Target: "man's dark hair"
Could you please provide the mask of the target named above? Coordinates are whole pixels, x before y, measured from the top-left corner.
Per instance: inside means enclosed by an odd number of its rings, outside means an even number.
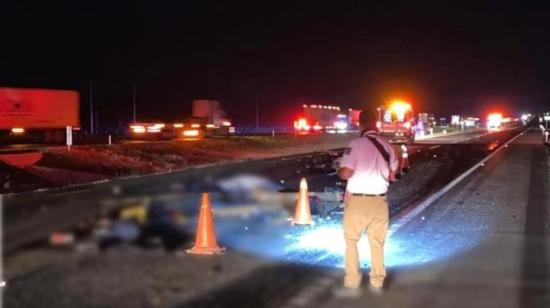
[[[376,129],[376,123],[377,119],[376,114],[372,111],[368,110],[364,110],[360,113],[359,118],[359,122],[363,129],[363,130],[367,130]]]

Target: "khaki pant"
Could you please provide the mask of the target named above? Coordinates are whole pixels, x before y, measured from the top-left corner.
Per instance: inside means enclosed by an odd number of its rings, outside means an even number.
[[[347,197],[343,220],[344,236],[346,242],[345,263],[345,272],[344,287],[355,288],[359,287],[362,278],[360,270],[358,249],[357,244],[363,232],[366,230],[371,250],[371,260],[370,285],[377,288],[382,287],[386,274],[383,261],[384,257],[384,245],[387,233],[389,220],[388,204],[386,196],[353,196],[351,195]]]

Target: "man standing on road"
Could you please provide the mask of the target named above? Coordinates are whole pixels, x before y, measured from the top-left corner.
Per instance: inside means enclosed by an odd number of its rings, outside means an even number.
[[[366,229],[371,251],[370,289],[376,292],[381,292],[386,274],[384,266],[384,247],[389,221],[389,215],[387,193],[390,181],[390,176],[398,169],[398,160],[392,146],[377,134],[375,127],[376,119],[373,114],[363,111],[359,119],[361,131],[360,137],[353,140],[345,150],[338,173],[341,178],[347,181],[343,226],[346,245],[345,258],[345,272],[344,287],[341,295],[358,295],[362,276],[360,271],[359,256],[357,244],[362,234]]]

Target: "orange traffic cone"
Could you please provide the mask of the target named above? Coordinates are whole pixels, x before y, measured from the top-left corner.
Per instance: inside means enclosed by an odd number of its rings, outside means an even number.
[[[402,157],[400,165],[401,170],[406,173],[409,170],[410,166],[408,156],[407,148],[404,144],[401,148],[402,152]]]
[[[202,193],[201,200],[201,207],[200,211],[195,244],[193,248],[187,250],[188,253],[195,254],[219,254],[225,251],[225,247],[219,247],[217,243],[214,224],[212,211],[208,193]]]
[[[294,225],[310,225],[314,224],[311,214],[310,207],[308,189],[307,183],[305,178],[302,178],[300,182],[300,189],[299,191],[296,205],[295,216],[291,223]]]

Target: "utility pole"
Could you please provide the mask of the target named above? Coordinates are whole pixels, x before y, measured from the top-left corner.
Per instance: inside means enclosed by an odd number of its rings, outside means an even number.
[[[92,81],[89,81],[89,107],[90,125],[90,134],[93,135],[94,133],[94,117],[93,98],[93,85]]]
[[[259,109],[258,98],[258,94],[257,92],[255,97],[256,113],[256,128],[259,129]]]
[[[94,126],[96,133],[99,132],[101,132],[99,126],[99,117],[98,104],[95,104],[95,109],[94,116],[95,124]]]
[[[134,82],[133,87],[133,122],[136,123],[136,85]]]

